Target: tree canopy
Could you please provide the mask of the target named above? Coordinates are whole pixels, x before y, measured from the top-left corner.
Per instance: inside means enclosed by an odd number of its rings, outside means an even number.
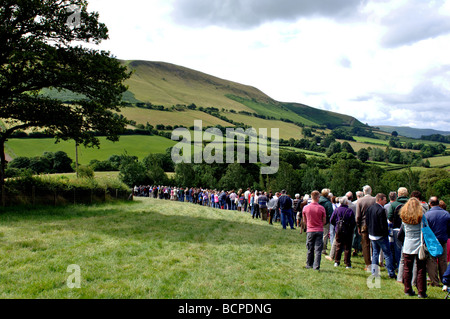
[[[1,176],[0,181],[3,182],[5,164],[4,143],[15,131],[30,128],[40,128],[59,139],[74,139],[76,143],[88,146],[99,146],[99,140],[94,136],[94,132],[100,132],[113,141],[117,140],[120,133],[124,130],[127,120],[113,113],[120,110],[122,95],[127,89],[123,83],[130,75],[126,68],[108,52],[91,49],[76,43],[84,43],[97,44],[108,38],[108,31],[105,25],[98,21],[98,13],[87,11],[88,2],[81,0],[72,0],[68,1],[54,0],[39,1],[35,0],[11,1],[2,1],[0,9],[0,42],[2,46],[0,53],[0,118],[4,124],[0,132]],[[80,98],[68,103],[41,94],[43,89],[69,90]],[[77,15],[78,24],[71,23],[73,14]]]

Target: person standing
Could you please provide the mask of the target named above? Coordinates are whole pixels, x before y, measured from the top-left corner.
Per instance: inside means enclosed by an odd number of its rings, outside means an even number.
[[[250,188],[246,188],[248,189],[244,192],[244,212],[247,212],[247,209],[249,205],[249,197],[251,193],[250,190]]]
[[[306,268],[310,269],[311,267],[315,270],[320,270],[321,257],[323,246],[323,237],[324,227],[323,227],[326,222],[326,212],[324,207],[319,204],[320,194],[318,191],[314,191],[311,193],[312,203],[304,207],[303,212],[303,219],[307,227],[307,238],[306,242],[307,254]]]
[[[343,196],[345,197],[341,197],[339,201],[340,205],[335,211],[332,216],[329,223],[335,227],[335,253],[334,258],[335,262],[335,266],[339,266],[341,258],[342,250],[344,250],[344,263],[346,264],[346,268],[351,268],[351,253],[353,234],[354,229],[356,224],[354,212],[348,206],[349,201],[347,197]]]
[[[365,264],[365,270],[369,272],[371,271],[371,260],[370,247],[371,243],[369,237],[368,229],[366,223],[366,210],[376,202],[375,197],[371,196],[372,191],[371,186],[367,185],[363,187],[363,192],[364,196],[358,199],[356,205],[356,222],[359,236],[361,234],[361,243],[363,256]]]
[[[424,214],[430,228],[443,248],[443,253],[441,256],[437,257],[430,256],[427,261],[427,271],[431,281],[431,286],[440,286],[440,278],[442,279],[447,267],[447,243],[450,233],[450,213],[439,206],[439,202],[438,197],[434,196],[429,199],[429,206],[431,207],[429,211]]]
[[[393,259],[389,244],[389,238],[388,240],[389,231],[385,207],[383,206],[388,202],[385,194],[380,193],[375,196],[376,202],[367,209],[366,214],[366,221],[369,237],[371,241],[373,253],[372,256],[372,273],[374,276],[378,276],[380,251],[383,251],[385,257],[387,270],[390,278],[396,278],[395,272],[395,268]]]
[[[402,206],[408,201],[408,197],[409,193],[407,188],[403,187],[400,187],[397,192],[398,196],[396,200],[392,201],[388,207],[388,219],[392,224],[393,231],[394,249],[395,261],[400,274],[401,275],[402,269],[401,262],[402,264],[401,257],[402,243],[398,241],[398,234],[400,230],[400,226],[402,225],[402,221],[399,213]]]
[[[325,222],[323,233],[324,231],[323,238],[323,249],[322,253],[326,255],[329,231],[330,231],[330,223],[329,223],[331,216],[333,212],[333,206],[329,198],[330,193],[330,189],[323,189],[319,200],[319,204],[323,206],[325,208],[326,214],[326,224]],[[330,245],[332,244],[331,242]]]
[[[403,255],[404,264],[403,275],[404,293],[409,296],[414,296],[415,294],[412,287],[413,275],[413,268],[414,262],[416,262],[417,268],[417,277],[416,284],[420,298],[427,297],[426,293],[427,287],[426,280],[426,260],[420,260],[418,257],[419,250],[421,245],[421,240],[422,234],[421,229],[421,225],[423,214],[422,206],[417,198],[411,198],[401,209],[400,214],[402,221],[402,228],[404,232]]]
[[[278,200],[278,206],[281,212],[281,221],[283,229],[286,229],[287,225],[288,222],[289,224],[291,229],[295,229],[294,227],[292,215],[292,199],[287,195],[285,190],[281,190],[281,195]]]
[[[262,192],[260,196],[258,198],[258,202],[260,210],[262,220],[267,220],[267,205],[268,201],[267,192]]]

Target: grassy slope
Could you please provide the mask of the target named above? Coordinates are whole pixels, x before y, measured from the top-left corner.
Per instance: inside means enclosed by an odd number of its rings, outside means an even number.
[[[78,147],[79,164],[88,164],[92,159],[103,160],[107,160],[112,154],[121,155],[126,151],[129,155],[135,155],[141,160],[150,153],[164,153],[166,149],[176,144],[177,142],[158,136],[143,136],[132,135],[128,136],[121,136],[119,141],[114,143],[108,140],[104,137],[99,138],[101,142],[100,149],[94,148],[86,148],[82,146]],[[75,145],[73,141],[65,141],[55,144],[55,140],[50,138],[38,139],[29,139],[10,139],[6,144],[6,152],[14,158],[18,156],[25,156],[29,157],[42,155],[46,151],[52,152],[63,151],[67,153],[69,157],[75,160]]]
[[[134,96],[138,100],[168,107],[178,104],[189,104],[194,103],[198,106],[231,109],[238,111],[256,112],[261,115],[272,116],[279,118],[286,118],[309,125],[322,124],[326,122],[346,124],[353,124],[360,123],[352,117],[317,109],[304,105],[293,103],[281,103],[274,100],[259,90],[253,87],[225,80],[200,72],[180,66],[161,62],[137,61],[124,61],[134,72],[133,76],[128,80],[129,90]]]
[[[223,80],[213,76],[186,68],[167,63],[159,62],[137,61],[124,61],[134,72],[133,76],[125,83],[130,86],[130,90],[138,100],[168,107],[178,104],[189,104],[193,103],[198,106],[224,108],[229,109],[251,111],[250,109],[239,103],[225,97],[225,94],[234,92],[236,94],[243,95],[248,98],[255,98],[268,101],[271,99],[255,88],[229,81]]]
[[[146,124],[147,122],[156,127],[157,124],[172,125],[182,125],[186,127],[194,126],[194,120],[202,120],[204,127],[209,126],[221,125],[225,127],[233,125],[220,119],[203,112],[194,110],[188,110],[180,112],[178,111],[171,112],[145,109],[134,107],[126,107],[121,110],[121,113],[130,120],[134,120],[138,124]]]
[[[205,299],[213,298],[312,299],[410,299],[403,295],[403,286],[388,278],[384,267],[381,272],[381,287],[369,289],[367,285],[368,273],[363,271],[363,261],[361,256],[352,258],[353,269],[335,268],[332,263],[322,258],[321,272],[304,269],[306,257],[305,234],[300,235],[298,231],[282,230],[279,224],[272,226],[260,220],[252,220],[249,214],[211,209],[190,204],[148,199],[137,199],[134,203],[122,204],[115,203],[90,206],[49,207],[24,210],[18,209],[3,211],[0,226],[0,266],[2,270],[0,298],[139,298],[164,299],[168,298]],[[66,268],[73,264],[80,266],[81,289],[69,289],[66,284],[70,274]],[[427,290],[430,298],[443,299],[443,294],[439,288],[432,287]]]

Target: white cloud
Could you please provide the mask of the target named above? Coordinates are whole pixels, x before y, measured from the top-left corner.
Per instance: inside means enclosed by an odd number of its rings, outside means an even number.
[[[113,0],[90,0],[89,10],[100,11],[100,20],[109,27],[110,40],[103,42],[102,47],[122,59],[140,59],[178,64],[229,80],[255,86],[276,100],[287,102],[297,102],[354,116],[365,123],[402,125],[406,123],[420,127],[448,130],[450,102],[450,55],[450,1],[403,0],[399,1],[348,1],[345,6],[335,1],[314,1],[284,0],[275,2],[266,0],[248,1],[152,0],[148,1],[130,0],[126,2]],[[423,117],[431,119],[424,122]]]

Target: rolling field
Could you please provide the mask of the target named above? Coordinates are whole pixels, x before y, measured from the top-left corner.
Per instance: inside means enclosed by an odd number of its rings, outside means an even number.
[[[146,124],[147,122],[155,127],[159,124],[175,126],[176,125],[182,125],[186,127],[194,126],[194,120],[202,120],[204,127],[219,125],[226,127],[227,126],[233,126],[231,124],[201,111],[187,110],[182,112],[176,111],[172,112],[164,111],[152,110],[134,107],[127,107],[122,109],[120,114],[123,114],[127,119],[136,121],[137,124]]]
[[[112,155],[121,155],[125,153],[136,156],[141,160],[150,153],[164,153],[166,149],[176,144],[177,142],[158,136],[126,135],[128,136],[121,136],[119,141],[114,143],[105,139],[105,137],[99,137],[100,141],[100,149],[94,148],[86,148],[83,146],[78,146],[78,153],[79,163],[87,165],[90,161],[95,159],[100,160],[106,160]],[[11,139],[7,141],[5,151],[13,158],[20,156],[32,157],[42,155],[45,151],[52,152],[63,151],[67,153],[69,157],[75,160],[75,145],[74,141],[62,141],[56,145],[54,139],[48,138],[38,139],[22,138],[20,139]]]
[[[0,224],[0,265],[2,272],[0,279],[0,299],[18,298],[45,299],[51,298],[72,299],[229,299],[402,299],[417,300],[404,295],[402,285],[389,278],[386,270],[382,267],[379,285],[374,287],[369,274],[363,270],[364,262],[362,256],[352,257],[352,269],[347,269],[343,266],[333,268],[333,263],[322,257],[320,272],[304,268],[306,260],[306,233],[300,234],[298,230],[283,230],[280,224],[269,225],[266,221],[251,218],[250,214],[236,211],[226,211],[185,203],[136,197],[134,202],[117,202],[88,206],[48,207],[25,209],[19,207],[0,210],[2,217]],[[427,292],[430,299],[444,299],[444,293],[437,287],[429,287]],[[79,268],[79,288],[69,288],[76,281],[68,270],[69,266]]]
[[[294,124],[281,121],[277,120],[268,120],[242,114],[225,113],[225,116],[230,119],[236,122],[243,123],[251,126],[258,130],[261,128],[267,128],[268,135],[270,136],[271,132],[271,128],[279,128],[279,137],[285,139],[291,138],[298,139],[302,138],[302,129]]]

